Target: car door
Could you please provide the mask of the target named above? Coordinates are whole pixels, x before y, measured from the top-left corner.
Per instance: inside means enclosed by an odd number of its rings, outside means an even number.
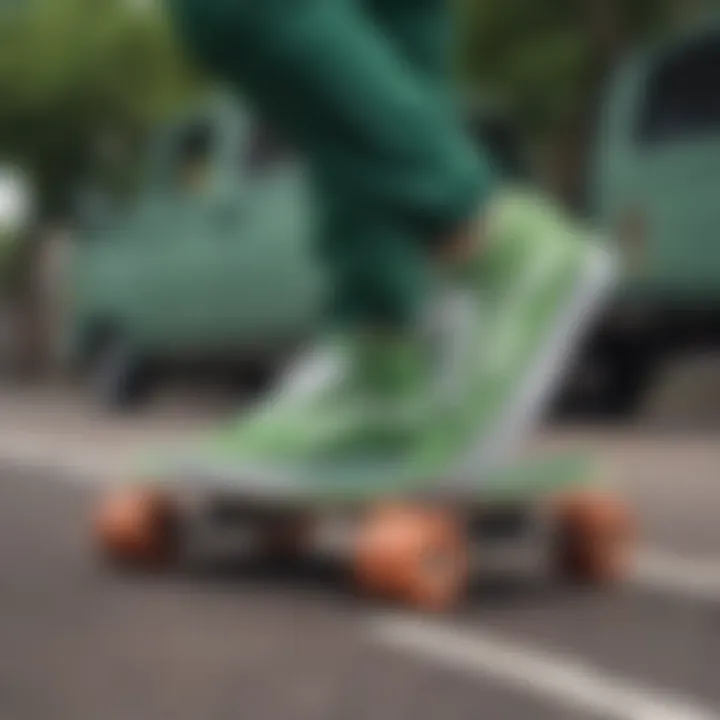
[[[720,286],[720,116],[720,94],[717,88],[717,74],[720,67],[720,34],[712,31],[675,46],[653,57],[638,78],[635,112],[632,122],[629,146],[624,162],[630,169],[625,178],[623,227],[627,244],[639,244],[630,254],[634,258],[639,278],[649,284],[654,290],[696,300],[710,293],[718,294]]]
[[[144,265],[143,279],[138,289],[148,310],[152,334],[158,344],[167,345],[161,350],[205,353],[218,333],[218,306],[220,299],[215,281],[221,261],[209,242],[210,227],[207,210],[215,179],[213,156],[216,133],[211,119],[200,117],[181,123],[170,130],[158,155],[153,187],[144,219],[142,258]]]
[[[224,172],[224,198],[216,208],[214,240],[223,264],[217,278],[219,292],[224,293],[221,311],[227,344],[243,348],[268,345],[303,334],[314,319],[319,284],[316,269],[309,254],[309,237],[311,204],[307,196],[308,186],[297,163],[287,149],[266,126],[243,114],[235,125],[234,142],[226,145]]]

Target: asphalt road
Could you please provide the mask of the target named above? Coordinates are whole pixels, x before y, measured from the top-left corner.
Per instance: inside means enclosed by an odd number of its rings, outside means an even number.
[[[584,437],[607,461],[610,474],[638,507],[645,532],[643,554],[633,583],[619,592],[605,595],[555,587],[532,574],[482,574],[466,603],[455,616],[431,620],[369,604],[353,595],[340,568],[314,560],[294,568],[271,567],[244,560],[206,560],[172,576],[130,579],[103,569],[88,546],[86,521],[97,486],[60,482],[49,473],[5,473],[0,480],[0,719],[5,720],[224,720],[368,719],[407,720],[548,720],[552,719],[689,720],[720,718],[720,444],[716,435],[686,437],[617,433]],[[578,444],[578,437],[558,439],[559,445]]]

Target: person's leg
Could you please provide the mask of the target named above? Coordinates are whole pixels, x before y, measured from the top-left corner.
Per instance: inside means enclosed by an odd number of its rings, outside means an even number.
[[[412,65],[419,79],[430,84],[438,102],[443,98],[452,101],[453,91],[452,43],[453,14],[448,0],[363,0],[366,10],[396,48],[399,54]]]
[[[531,416],[518,402],[540,395],[536,384],[525,394],[525,381],[541,365],[546,348],[569,347],[607,284],[606,267],[595,273],[595,258],[576,241],[578,233],[542,201],[522,197],[489,201],[491,173],[460,128],[459,119],[421,67],[425,66],[399,29],[413,27],[404,20],[393,27],[350,0],[271,0],[230,3],[217,0],[173,0],[185,6],[186,30],[217,72],[244,90],[260,110],[305,153],[329,206],[323,246],[336,282],[338,306],[361,326],[383,327],[380,343],[351,342],[340,368],[331,358],[298,372],[290,393],[285,386],[262,411],[246,420],[232,442],[241,457],[288,467],[315,462],[374,458],[367,466],[375,474],[377,456],[393,455],[394,469],[427,478],[441,472],[476,439],[495,427],[504,428],[504,414]],[[426,295],[422,277],[429,261],[464,225],[478,250],[466,264],[470,305],[461,322],[451,322],[442,343],[417,342],[408,326]],[[487,232],[475,232],[473,218],[481,211]],[[336,462],[322,466],[339,472]],[[365,356],[381,361],[366,364]]]
[[[361,319],[367,303],[382,301],[380,297],[364,297],[363,288],[371,289],[372,285],[365,277],[383,273],[387,277],[382,286],[395,290],[387,308],[396,308],[395,317],[408,317],[426,285],[432,259],[426,251],[415,259],[407,253],[417,254],[417,238],[427,235],[429,228],[424,226],[426,208],[418,208],[404,215],[387,206],[364,206],[358,202],[358,197],[343,192],[343,188],[330,185],[323,192],[327,212],[325,233],[329,247],[339,249],[334,266],[341,291],[336,311],[340,311],[339,320]],[[447,0],[359,0],[362,10],[394,52],[397,59],[407,65],[408,78],[418,86],[423,86],[435,108],[448,110],[447,132],[463,133],[461,122],[457,119],[451,58],[452,14]],[[459,219],[441,223],[433,229],[439,238],[452,235],[469,218],[459,212]],[[371,315],[390,318],[389,314],[377,308]],[[487,173],[487,163],[482,159],[477,165]],[[473,148],[468,144],[464,149],[471,158]],[[366,240],[369,236],[377,241],[370,247]],[[380,249],[383,256],[373,256]]]
[[[489,173],[460,129],[454,116],[399,49],[396,32],[388,33],[356,0],[318,0],[221,3],[217,0],[174,0],[187,36],[214,70],[243,90],[265,116],[295,143],[308,159],[328,210],[320,244],[337,288],[336,307],[354,306],[353,315],[360,320],[367,306],[367,323],[401,324],[410,318],[421,301],[427,249],[472,215],[489,190]]]

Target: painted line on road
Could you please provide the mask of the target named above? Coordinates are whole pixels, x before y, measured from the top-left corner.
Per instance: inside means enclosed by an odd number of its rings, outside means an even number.
[[[513,691],[520,691],[575,711],[594,713],[613,720],[720,720],[720,714],[692,699],[636,684],[614,676],[573,656],[540,650],[500,639],[490,634],[402,615],[397,616],[387,615],[370,619],[369,630],[373,641],[383,647],[427,660],[470,676],[493,681]]]
[[[714,602],[720,602],[720,562],[710,559],[692,559],[683,557],[664,551],[645,550],[639,554],[631,582],[638,587],[651,589],[699,600]]]

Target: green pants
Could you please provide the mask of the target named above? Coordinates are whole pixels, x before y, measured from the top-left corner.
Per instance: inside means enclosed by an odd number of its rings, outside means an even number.
[[[448,45],[450,26],[444,0],[170,0],[179,27],[188,44],[211,71],[232,84],[254,104],[257,110],[307,157],[324,208],[319,247],[330,268],[334,288],[334,312],[346,321],[401,323],[411,319],[423,297],[431,248],[475,212],[489,191],[490,167],[466,136],[451,98]]]

